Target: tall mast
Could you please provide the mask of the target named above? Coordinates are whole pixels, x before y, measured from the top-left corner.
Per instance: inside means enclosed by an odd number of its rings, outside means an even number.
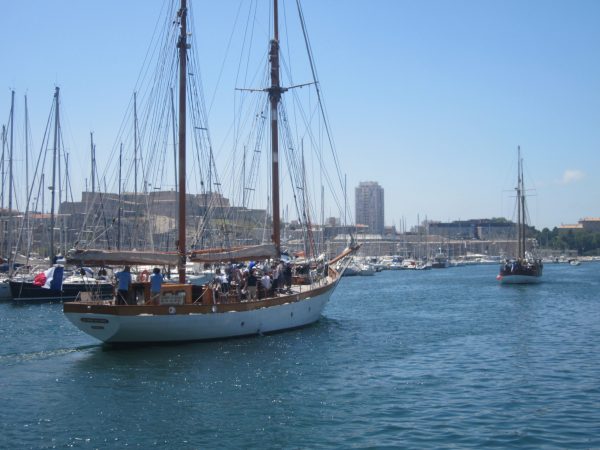
[[[27,95],[24,96],[25,116],[25,158],[26,180],[26,192],[28,193],[30,188],[29,185],[29,129],[28,108]],[[29,209],[29,203],[30,201],[29,196],[27,194],[25,211],[28,215]]]
[[[95,147],[93,139],[93,132],[90,132],[90,141],[91,163],[91,183],[92,195],[96,194],[95,193],[95,163],[96,165],[95,156]]]
[[[51,199],[50,237],[50,252],[49,254],[51,262],[55,255],[54,239],[55,217],[55,202],[56,180],[56,166],[58,149],[59,129],[59,87],[56,87],[54,96],[55,106],[55,118],[54,141],[53,155],[52,172]]]
[[[170,91],[171,109],[172,121],[173,119],[172,128],[173,150],[174,172],[174,180],[176,193],[178,189],[177,182],[178,178],[177,161],[177,123],[175,109],[173,88],[171,87]]]
[[[69,153],[65,152],[65,166],[64,173],[65,171],[64,194],[64,198],[65,202],[69,200],[68,196],[70,183],[69,174]],[[64,218],[61,222],[61,232],[62,250],[62,254],[65,255],[67,250],[68,236],[68,229]],[[59,209],[62,202],[62,200],[59,204]],[[73,199],[70,200],[73,201]]]
[[[28,245],[31,245],[30,214],[31,191],[34,189],[30,188],[29,179],[29,146],[30,132],[28,112],[28,106],[27,95],[24,96],[25,116],[25,129],[24,133],[25,139],[25,157],[26,185],[25,224],[24,224],[26,232]],[[28,248],[27,254],[29,254],[29,250]],[[16,247],[20,246],[17,243]]]
[[[138,138],[137,133],[138,129],[137,122],[137,94],[138,93],[134,92],[134,195],[136,210],[137,215],[137,204],[138,200],[137,195],[138,191],[137,170],[137,164],[138,158],[137,154],[138,146]]]
[[[10,130],[9,162],[9,172],[8,183],[9,187],[8,192],[9,197],[8,200],[8,227],[7,246],[8,244],[7,252],[9,276],[12,274],[12,268],[14,265],[12,254],[12,217],[13,213],[12,208],[12,200],[13,194],[12,190],[13,184],[13,154],[14,132],[14,101],[15,91],[13,90],[11,94]]]
[[[186,194],[186,88],[187,54],[187,0],[181,0],[181,7],[178,13],[180,20],[180,36],[177,45],[179,52],[179,177],[178,236],[178,249],[179,257],[178,270],[180,283],[185,283],[186,241],[186,204],[185,206]]]
[[[4,210],[4,196],[5,174],[5,162],[4,164],[5,156],[5,150],[7,138],[6,133],[7,133],[5,125],[2,125],[2,153],[0,161],[1,182],[0,191],[0,208]]]
[[[118,193],[118,209],[117,232],[117,250],[120,250],[121,246],[121,227],[122,205],[121,191],[122,181],[122,160],[123,146],[122,142],[120,146],[119,159],[119,170]]]
[[[526,247],[526,238],[525,233],[526,217],[525,196],[523,174],[523,164],[522,159],[520,155],[520,146],[519,148],[519,174],[520,196],[519,200],[521,211],[521,220],[520,225],[521,229],[520,232],[521,246],[522,252],[520,255],[521,259],[525,257]]]
[[[279,193],[278,143],[278,107],[281,97],[283,91],[280,85],[279,50],[278,15],[278,1],[274,0],[273,12],[274,24],[274,37],[270,42],[269,59],[271,67],[271,87],[268,89],[270,102],[271,128],[272,166],[272,209],[273,231],[272,241],[275,244],[277,257],[280,255],[280,216]]]
[[[518,258],[522,258],[524,256],[523,237],[522,239],[523,232],[523,228],[522,224],[524,220],[523,213],[522,194],[523,196],[522,189],[521,166],[521,157],[520,146],[518,146],[518,166],[517,168],[518,172],[517,197],[517,229],[518,249],[517,254]]]

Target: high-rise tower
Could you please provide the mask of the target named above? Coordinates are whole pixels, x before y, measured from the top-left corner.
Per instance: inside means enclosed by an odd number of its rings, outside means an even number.
[[[358,187],[355,190],[355,210],[356,214],[355,221],[357,225],[368,225],[370,233],[382,234],[384,230],[384,189],[376,182],[367,181],[369,182],[360,182]]]

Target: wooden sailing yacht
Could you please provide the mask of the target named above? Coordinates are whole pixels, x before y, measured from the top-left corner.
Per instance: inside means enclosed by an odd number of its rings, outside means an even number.
[[[517,248],[516,257],[504,261],[501,266],[497,279],[503,284],[527,284],[538,283],[541,279],[543,268],[542,260],[534,257],[531,252],[527,251],[526,244],[526,217],[527,213],[525,197],[525,192],[523,176],[523,168],[520,147],[518,147],[518,181],[516,189],[517,211]]]
[[[259,260],[279,264],[281,253],[280,226],[278,109],[282,93],[288,90],[280,85],[279,64],[278,3],[274,0],[274,36],[270,43],[269,55],[271,84],[265,91],[269,94],[272,159],[272,243],[247,247],[234,247],[188,251],[186,244],[186,89],[187,35],[187,0],[181,0],[178,16],[180,31],[178,44],[179,58],[179,118],[178,251],[172,253],[111,251],[78,249],[67,256],[70,262],[91,265],[117,265],[132,264],[178,265],[179,282],[175,284],[163,284],[158,298],[151,298],[149,281],[133,282],[130,290],[136,299],[135,304],[121,305],[114,300],[102,301],[91,295],[83,295],[78,302],[64,304],[64,314],[79,329],[106,343],[136,343],[205,340],[272,332],[301,327],[317,321],[339,280],[341,274],[333,266],[356,249],[351,245],[338,256],[322,264],[318,273],[305,264],[307,270],[293,277],[285,290],[263,290],[256,298],[245,296],[238,288],[223,289],[214,284],[198,286],[185,283],[185,265],[187,261],[228,265]]]

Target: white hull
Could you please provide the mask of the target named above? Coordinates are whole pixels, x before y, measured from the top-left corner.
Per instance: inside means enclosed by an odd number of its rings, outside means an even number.
[[[244,311],[213,312],[205,313],[180,313],[181,306],[168,307],[169,314],[144,314],[134,315],[64,312],[68,319],[82,331],[106,343],[130,343],[196,341],[218,339],[273,332],[301,327],[317,321],[334,289],[335,283],[315,296],[278,305]]]
[[[542,276],[520,275],[506,275],[500,276],[497,277],[501,284],[536,284],[542,282]]]
[[[374,276],[376,272],[374,271],[376,270],[372,269],[368,268],[370,269],[361,269],[357,274],[357,275],[362,276]]]

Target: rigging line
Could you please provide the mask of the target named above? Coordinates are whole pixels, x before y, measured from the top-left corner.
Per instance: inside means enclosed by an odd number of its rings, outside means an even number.
[[[313,134],[312,127],[308,124],[312,123],[312,118],[317,111],[320,110],[320,105],[317,105],[311,114],[308,117],[300,100],[298,91],[294,90],[293,93],[293,98],[295,99],[298,110],[301,114],[303,120],[306,125],[306,131],[310,136],[312,144],[317,147],[321,147],[316,145],[316,140]],[[342,209],[340,201],[334,188],[328,173],[327,174],[328,185],[333,196],[333,199],[337,206],[338,211],[341,213]],[[282,60],[283,66],[285,68],[289,78],[292,78],[287,61]],[[302,87],[307,85],[316,84],[316,82],[312,82],[290,87],[289,90],[293,87]],[[323,155],[321,150],[318,155],[321,165],[323,165]],[[301,121],[297,121],[294,123],[298,123]]]
[[[229,37],[224,54],[220,69],[219,70],[215,87],[208,109],[209,115],[211,111],[216,99],[216,95],[223,76],[226,61],[228,57],[231,47],[235,33],[235,30],[241,13],[242,7],[243,2],[240,2]],[[190,7],[190,15],[192,18],[192,23],[196,23],[193,19],[193,11]]]
[[[263,123],[258,125],[256,131],[255,143],[253,147],[253,153],[252,158],[247,185],[250,186],[254,186],[257,184],[261,161],[261,149],[262,145],[265,145],[264,137],[267,130],[267,118],[266,114],[262,114],[259,119]],[[264,96],[265,106],[266,108],[268,105],[268,100]],[[252,199],[254,201],[254,192],[251,193]],[[250,198],[246,199],[250,201]]]
[[[255,80],[262,75],[264,80],[260,85],[268,85],[268,52],[268,48],[266,48],[262,58],[263,64],[258,66],[253,76],[250,79],[249,73],[252,50],[252,43],[255,38],[255,24],[258,22],[257,17],[257,8],[258,2],[251,2],[248,12],[248,17],[245,30],[239,59],[238,68],[235,79],[235,85],[238,85],[240,78],[240,73],[245,53],[245,59],[246,59],[244,67],[243,84],[245,86],[252,84],[249,80]],[[246,97],[242,96],[238,98],[242,100],[238,107],[235,103],[238,97],[234,96],[234,111],[235,111],[234,120],[238,117],[243,117],[242,113],[244,106]],[[236,126],[235,130],[241,130],[241,127]],[[269,31],[265,36],[269,37]],[[252,13],[252,20],[249,18]],[[247,25],[251,23],[251,28]]]
[[[296,104],[299,111],[300,112],[306,126],[305,132],[310,136],[311,142],[315,147],[321,147],[316,145],[316,139],[313,134],[312,127],[308,124],[312,123],[312,119],[308,119],[314,117],[314,113],[308,116],[304,110],[302,103],[299,98],[297,91],[293,91],[293,97],[296,101]],[[323,159],[322,155],[318,155],[322,164],[323,163]],[[318,110],[318,106],[314,108],[313,113]],[[332,191],[335,191],[331,184]],[[338,204],[338,208],[340,208],[339,203]]]
[[[177,8],[175,4],[175,0],[171,0],[170,5],[167,7],[167,3],[163,3],[163,7],[157,19],[153,33],[142,64],[140,72],[134,86],[136,90],[140,90],[139,88],[143,83],[146,76],[150,69],[150,61],[152,60],[152,56],[157,47],[156,45],[151,45],[155,42],[163,42],[163,50],[167,40],[160,38],[168,35],[169,31],[177,27],[174,27],[175,21],[170,24],[173,26],[165,26],[165,21],[167,25],[176,15]],[[168,12],[163,13],[164,9],[163,8],[166,8]]]
[[[340,181],[340,186],[344,186],[337,154],[331,133],[322,99],[322,94],[319,85],[311,47],[307,32],[306,25],[302,9],[299,0],[296,0],[297,7],[300,18],[301,25],[308,54],[311,70],[315,84],[318,100],[323,117],[327,136],[329,141],[336,167],[339,181]]]
[[[286,109],[282,101],[280,104],[280,113],[281,123],[283,124],[282,131],[282,137],[285,141],[284,150],[285,158],[289,173],[294,202],[300,223],[303,223],[301,210],[298,201],[296,186],[301,185],[293,176],[296,172],[293,167],[296,162],[295,160],[292,143],[290,140],[290,136],[286,114],[285,111]]]
[[[242,65],[241,63],[245,50],[247,41],[252,42],[254,34],[254,25],[256,22],[256,13],[257,2],[251,2],[248,11],[248,16],[244,30],[241,48],[239,58],[238,67],[234,81],[236,86],[238,85]],[[238,140],[237,132],[239,129],[236,123],[238,107],[236,104],[238,98],[235,94],[233,98],[234,103],[233,107],[234,115],[234,132],[236,133],[234,136],[234,145]],[[247,83],[250,64],[250,44],[247,45],[249,49],[247,53],[244,74],[244,85],[248,84]],[[253,4],[254,6],[254,20],[250,22],[250,12]],[[241,97],[242,102],[239,106],[241,112],[243,107],[244,97]],[[247,37],[250,30],[250,38]],[[252,27],[248,26],[252,23]]]
[[[152,45],[158,41],[163,41],[162,54],[164,54],[169,44],[169,39],[165,38],[174,27],[170,26],[165,26],[164,21],[168,25],[175,15],[173,11],[177,9],[174,6],[175,2],[172,0],[170,7],[166,7],[166,14],[163,6],[157,20],[154,31],[145,55],[142,66],[136,82],[134,85],[134,90],[144,92],[143,86],[150,70],[150,61],[155,58],[157,45]],[[125,130],[129,135],[130,131],[128,123],[130,119],[133,99],[131,99],[125,111],[124,117],[111,148],[109,160],[113,161],[117,159],[115,155],[117,154],[120,144],[130,142],[126,137]],[[107,165],[105,173],[114,173],[117,171],[112,170]],[[159,29],[161,33],[157,33]]]
[[[198,145],[198,152],[205,148],[208,148],[209,155],[213,153],[213,148],[211,136],[208,124],[208,113],[206,107],[202,78],[197,59],[196,52],[192,52],[191,66],[196,69],[192,78],[191,76],[191,90],[190,101],[193,106],[192,113],[194,123],[199,124],[204,131],[201,135],[205,138],[197,141]],[[198,157],[198,164],[200,169],[203,168]],[[206,139],[206,147],[202,144]],[[217,175],[217,169],[215,165],[214,170]],[[213,170],[212,169],[209,165],[209,170]]]

